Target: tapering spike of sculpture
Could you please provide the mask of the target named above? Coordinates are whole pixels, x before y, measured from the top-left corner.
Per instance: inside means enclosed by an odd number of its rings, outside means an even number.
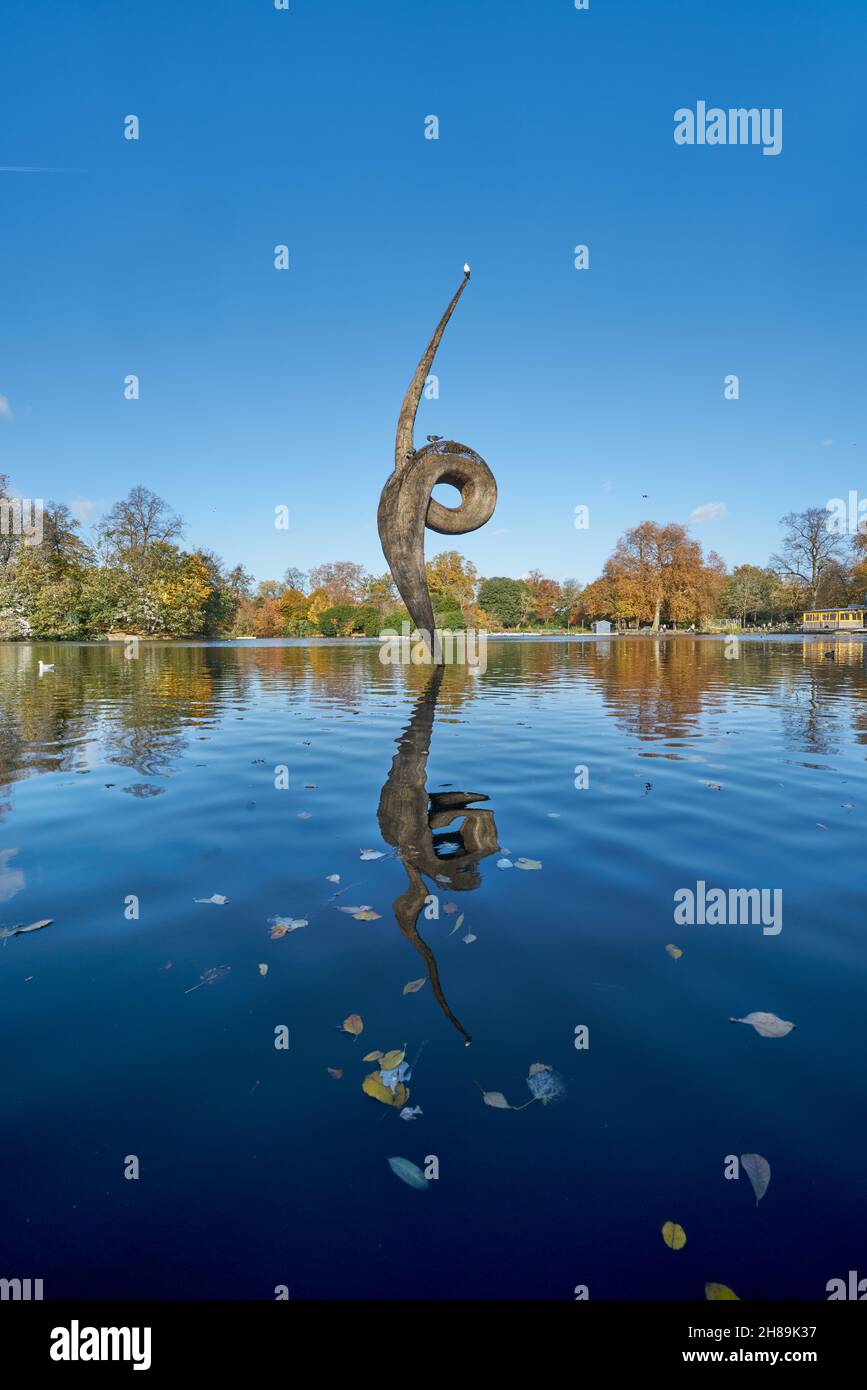
[[[424,386],[446,327],[470,278],[469,267],[465,267],[463,280],[440,321],[420,361],[403,402],[397,424],[394,471],[384,487],[379,504],[377,521],[382,547],[399,592],[416,627],[423,633],[433,634],[434,616],[425,574],[424,527],[445,535],[465,534],[484,525],[494,512],[498,492],[493,474],[484,460],[470,448],[454,441],[440,439],[416,450],[414,444],[414,425]],[[461,492],[461,503],[449,508],[432,499],[432,490],[439,483],[449,483]]]

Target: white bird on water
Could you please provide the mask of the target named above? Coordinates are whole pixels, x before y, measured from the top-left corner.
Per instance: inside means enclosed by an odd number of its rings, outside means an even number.
[[[39,665],[39,669],[38,673],[40,678],[47,672],[54,672],[54,664],[48,664],[44,663],[40,660],[38,664]]]
[[[465,263],[463,268],[464,270],[464,274],[469,277],[470,273],[470,266]]]

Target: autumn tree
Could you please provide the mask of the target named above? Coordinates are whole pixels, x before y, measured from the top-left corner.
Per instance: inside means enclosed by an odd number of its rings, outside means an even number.
[[[830,524],[831,518],[826,508],[810,507],[799,513],[791,512],[782,518],[780,524],[786,528],[779,553],[771,556],[771,565],[783,579],[798,584],[805,590],[810,608],[816,608],[819,602],[822,579],[835,563],[840,563],[844,552],[845,537]]]
[[[437,555],[426,563],[426,576],[434,610],[467,610],[475,603],[478,578],[475,566],[456,551],[448,550]]]
[[[712,551],[705,561],[699,543],[690,538],[684,527],[676,523],[664,525],[647,520],[624,534],[604,567],[603,576],[610,586],[612,614],[618,621],[631,619],[650,623],[652,631],[658,631],[663,613],[671,621],[695,620],[716,610],[725,580],[725,565]]]
[[[145,487],[138,485],[131,489],[127,497],[115,503],[98,524],[96,531],[103,549],[120,557],[134,557],[142,555],[152,544],[173,541],[182,535],[184,528],[183,519],[174,512],[166,501]]]
[[[535,621],[547,626],[552,621],[560,602],[560,586],[557,581],[546,577],[540,569],[533,569],[525,580],[528,598],[529,616]]]
[[[322,591],[328,599],[328,606],[360,603],[365,596],[368,580],[365,570],[361,565],[348,561],[342,561],[323,564],[311,570],[309,577],[311,592]]]
[[[365,604],[369,604],[382,616],[393,611],[399,601],[395,583],[389,571],[378,577],[371,576],[368,578],[364,599]]]
[[[287,568],[283,577],[283,582],[287,589],[294,589],[303,593],[306,592],[307,582],[307,573],[299,568],[291,566]]]

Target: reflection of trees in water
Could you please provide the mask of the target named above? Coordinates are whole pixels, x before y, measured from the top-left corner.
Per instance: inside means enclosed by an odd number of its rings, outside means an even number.
[[[423,696],[430,677],[429,667],[383,665],[378,647],[355,643],[265,647],[141,644],[136,660],[126,660],[122,643],[89,646],[0,644],[0,812],[16,779],[36,773],[87,770],[87,745],[97,740],[109,761],[149,776],[167,777],[195,735],[221,717],[229,718],[259,697],[285,704],[287,715],[310,717],[323,709],[334,717]],[[738,659],[725,659],[725,642],[645,639],[489,643],[487,672],[453,666],[437,695],[439,718],[446,721],[464,716],[478,693],[519,692],[529,703],[550,701],[558,692],[574,699],[576,680],[596,688],[619,730],[649,743],[692,736],[701,712],[722,709],[725,701],[762,698],[779,707],[786,742],[794,749],[827,755],[848,738],[867,744],[864,645],[859,641],[739,642]],[[38,657],[55,663],[55,672],[38,679]]]
[[[608,651],[597,650],[598,644],[588,644],[582,653],[584,671],[600,689],[605,706],[614,713],[619,728],[644,741],[676,741],[694,734],[702,709],[708,705],[719,706],[721,698],[720,650],[713,645],[693,642],[619,639],[612,642]]]

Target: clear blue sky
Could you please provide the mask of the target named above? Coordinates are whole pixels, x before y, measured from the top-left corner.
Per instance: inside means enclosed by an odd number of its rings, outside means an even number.
[[[592,0],[586,13],[564,0],[295,0],[281,13],[270,0],[150,0],[144,4],[10,0],[4,8],[0,77],[0,227],[3,275],[0,353],[0,463],[20,494],[68,501],[92,517],[139,481],[165,496],[187,520],[187,544],[209,546],[263,578],[326,560],[352,559],[383,572],[374,514],[392,459],[395,416],[418,355],[469,260],[474,274],[438,357],[441,399],[423,404],[416,438],[433,431],[475,447],[496,473],[501,498],[491,523],[457,543],[484,574],[520,574],[537,565],[555,576],[592,580],[621,532],[646,517],[684,521],[703,504],[725,503],[727,516],[693,528],[730,563],[767,561],[783,512],[867,487],[865,472],[865,67],[867,4],[849,0]],[[783,108],[783,153],[766,158],[758,147],[677,147],[674,110],[697,104]],[[273,507],[285,502],[292,513],[289,533],[273,529]],[[141,375],[141,400],[123,400],[123,377]],[[725,374],[740,375],[741,400],[723,400]],[[275,244],[289,244],[291,270],[273,270]],[[573,269],[575,244],[590,245],[590,271]],[[141,140],[123,139],[123,118],[140,116]],[[590,506],[590,530],[574,529],[574,507]],[[424,117],[439,116],[440,140],[424,139]],[[429,556],[448,543],[428,532]]]

